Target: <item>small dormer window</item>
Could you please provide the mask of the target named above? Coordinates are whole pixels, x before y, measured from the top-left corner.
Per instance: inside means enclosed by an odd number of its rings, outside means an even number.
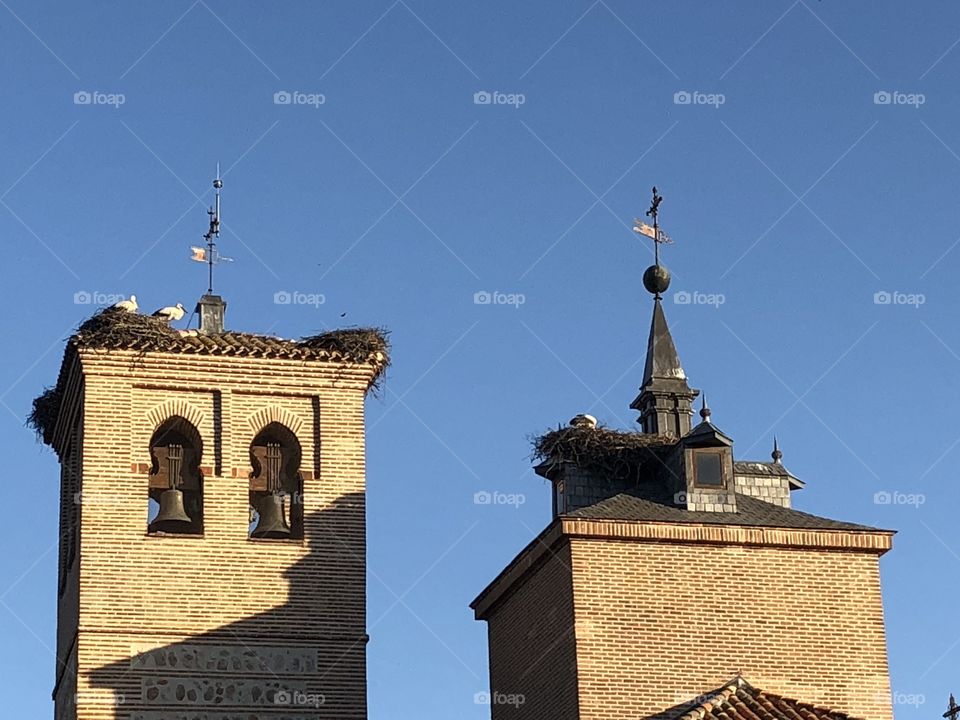
[[[704,488],[722,488],[725,484],[723,468],[723,450],[712,449],[698,449],[694,451],[694,486]]]

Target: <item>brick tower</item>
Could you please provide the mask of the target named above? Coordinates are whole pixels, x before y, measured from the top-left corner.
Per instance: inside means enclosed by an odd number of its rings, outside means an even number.
[[[388,362],[385,338],[376,331],[346,330],[295,341],[223,330],[224,302],[209,294],[199,304],[201,331],[175,330],[165,320],[119,309],[106,309],[89,320],[68,341],[57,385],[36,400],[33,421],[60,458],[62,491],[55,720],[188,720],[366,718],[364,398]]]
[[[640,412],[641,433],[599,428],[592,416],[576,416],[569,427],[551,432],[536,440],[537,472],[553,486],[553,520],[471,603],[477,619],[488,622],[492,720],[639,720],[643,718],[705,720],[772,720],[786,717],[892,719],[890,690],[878,560],[891,546],[892,532],[819,517],[791,509],[791,493],[805,485],[785,469],[776,444],[771,463],[735,460],[732,440],[714,425],[705,402],[698,425],[691,427],[692,401],[698,392],[689,387],[662,309],[661,295],[669,285],[669,273],[658,263],[646,271],[643,283],[655,297],[642,390],[631,407]]]

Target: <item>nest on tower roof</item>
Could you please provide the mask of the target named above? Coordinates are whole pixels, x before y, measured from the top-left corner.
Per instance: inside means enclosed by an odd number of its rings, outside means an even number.
[[[612,479],[637,478],[640,467],[655,456],[661,449],[673,446],[676,442],[675,438],[668,436],[615,430],[601,426],[593,427],[567,427],[549,431],[532,439],[533,456],[535,460],[551,464],[568,462],[586,470],[592,471]]]
[[[145,350],[174,343],[181,337],[179,333],[166,319],[110,307],[96,313],[81,324],[68,342],[76,346],[102,349],[139,347]]]
[[[302,347],[314,350],[319,350],[338,355],[342,358],[354,362],[361,363],[368,362],[372,358],[381,358],[384,368],[389,365],[389,331],[382,328],[345,328],[302,338],[298,344]]]
[[[379,328],[351,328],[335,330],[303,338],[299,341],[249,333],[229,332],[208,335],[173,328],[165,319],[114,308],[105,308],[84,321],[67,341],[64,369],[71,355],[79,349],[104,350],[132,350],[140,357],[150,352],[159,352],[332,362],[344,364],[368,365],[374,370],[369,387],[375,391],[380,390],[385,371],[390,363],[390,350],[387,331]],[[62,397],[65,374],[62,368],[56,387],[47,389],[35,399],[26,423],[48,444],[57,418]]]

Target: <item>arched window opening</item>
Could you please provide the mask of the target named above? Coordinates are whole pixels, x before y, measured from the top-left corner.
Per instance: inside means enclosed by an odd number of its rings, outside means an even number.
[[[251,527],[249,533],[251,538],[264,539],[301,539],[303,535],[302,478],[300,474],[301,450],[300,444],[293,432],[281,424],[274,422],[266,426],[254,439],[250,448],[250,460],[253,471],[250,478]]]
[[[202,453],[202,443],[198,430],[184,417],[174,416],[159,426],[150,441],[151,469],[149,477],[149,498],[148,533],[153,534],[187,534],[194,535],[203,533],[203,481],[200,465]]]

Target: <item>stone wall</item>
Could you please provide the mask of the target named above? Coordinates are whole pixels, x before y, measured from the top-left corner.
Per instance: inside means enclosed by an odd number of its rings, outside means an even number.
[[[787,476],[759,475],[746,475],[736,474],[735,479],[736,492],[754,497],[787,508],[791,507],[791,501],[789,483]]]

